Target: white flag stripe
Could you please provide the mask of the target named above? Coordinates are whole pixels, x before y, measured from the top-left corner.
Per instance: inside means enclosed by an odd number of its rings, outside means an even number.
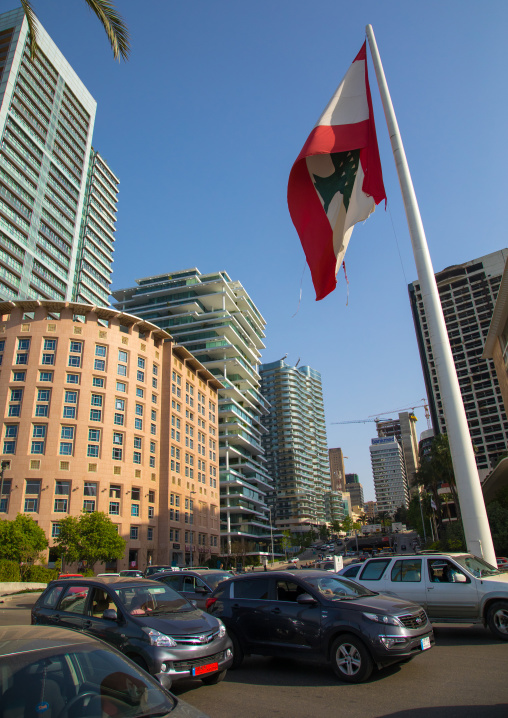
[[[369,111],[367,99],[365,80],[365,60],[358,60],[353,63],[315,126],[323,125],[331,126],[357,123],[369,119]]]

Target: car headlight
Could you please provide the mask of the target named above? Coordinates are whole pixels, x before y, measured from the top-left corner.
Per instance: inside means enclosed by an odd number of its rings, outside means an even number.
[[[224,624],[219,619],[219,628],[218,637],[221,638],[225,636],[226,634],[226,628]]]
[[[150,645],[158,646],[173,647],[177,646],[177,642],[173,638],[154,629],[146,627],[143,627],[142,630],[147,635]]]
[[[372,613],[363,612],[363,616],[369,620],[377,623],[390,625],[403,626],[401,622],[397,617],[388,615],[380,615]]]

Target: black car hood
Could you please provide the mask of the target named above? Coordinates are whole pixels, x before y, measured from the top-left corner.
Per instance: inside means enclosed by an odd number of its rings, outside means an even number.
[[[364,596],[355,600],[347,601],[329,601],[329,603],[337,607],[351,608],[356,610],[387,614],[393,614],[412,613],[423,609],[421,606],[415,603],[385,594],[378,594],[370,596]]]
[[[218,622],[216,618],[197,609],[192,611],[171,613],[158,615],[153,617],[149,616],[136,617],[136,620],[142,625],[159,631],[166,634],[175,635],[186,635],[206,632],[218,629]]]

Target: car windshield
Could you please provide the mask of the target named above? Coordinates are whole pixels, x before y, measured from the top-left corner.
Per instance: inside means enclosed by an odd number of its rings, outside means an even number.
[[[96,646],[60,646],[55,648],[32,650],[11,654],[0,658],[0,703],[3,715],[15,718],[41,714],[50,707],[52,716],[67,716],[84,715],[88,718],[102,718],[109,715],[118,718],[137,718],[143,716],[165,716],[175,708],[176,701],[168,694],[147,674],[112,651]]]
[[[206,575],[201,575],[202,579],[206,581],[207,585],[213,590],[218,586],[218,584],[225,580],[231,579],[232,575],[228,572],[207,572]]]
[[[461,556],[453,556],[453,559],[461,566],[478,578],[502,574],[499,569],[492,566],[482,559],[478,557],[470,555],[463,555]]]
[[[307,577],[304,579],[307,584],[317,591],[324,597],[331,600],[351,600],[362,597],[376,595],[372,591],[346,578],[329,575],[324,577],[317,576]]]
[[[158,584],[154,586],[136,584],[136,585],[115,589],[115,592],[126,611],[133,616],[141,616],[170,613],[191,611],[195,610],[194,606],[187,601],[183,596],[164,584]]]

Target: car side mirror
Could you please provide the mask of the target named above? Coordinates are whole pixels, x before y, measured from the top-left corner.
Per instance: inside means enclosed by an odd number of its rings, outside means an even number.
[[[297,598],[297,603],[304,605],[310,605],[315,604],[318,602],[317,601],[314,597],[307,593],[302,593],[304,594],[300,594]]]
[[[170,676],[164,673],[158,673],[153,677],[155,677],[164,689],[168,691],[171,689],[172,685],[172,680]]]
[[[467,581],[467,579],[465,575],[460,573],[455,574],[455,578],[454,582],[466,583]]]
[[[117,621],[118,619],[117,611],[113,609],[107,609],[102,613],[102,618],[108,620],[113,621]]]

